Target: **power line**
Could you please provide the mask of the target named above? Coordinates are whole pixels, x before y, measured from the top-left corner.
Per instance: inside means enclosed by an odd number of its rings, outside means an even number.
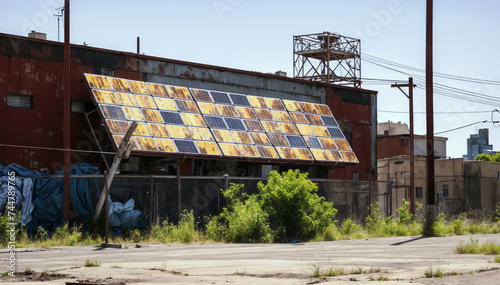
[[[434,114],[472,114],[487,113],[491,113],[491,111],[467,111],[459,112],[461,111],[453,112],[446,112],[442,111],[444,112],[434,112]],[[392,113],[407,114],[410,112],[405,111],[401,111],[383,110],[377,110],[377,112]],[[426,114],[426,112],[424,111],[416,111],[418,112],[414,112],[414,114]]]
[[[485,123],[489,122],[496,123],[493,121],[483,120],[485,121],[480,121],[473,123],[469,124],[459,127],[455,128],[440,132],[434,133],[434,135],[442,134],[445,133],[460,129],[471,126],[477,124],[481,123]]]

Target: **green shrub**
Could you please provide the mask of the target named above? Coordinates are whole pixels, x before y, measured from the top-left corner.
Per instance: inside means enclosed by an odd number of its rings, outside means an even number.
[[[414,216],[410,213],[409,206],[410,206],[410,202],[405,200],[406,199],[402,199],[403,204],[399,209],[398,207],[397,211],[399,214],[398,218],[398,222],[401,224],[409,224],[411,221],[413,217]]]
[[[455,219],[453,225],[453,230],[456,235],[462,235],[464,234],[464,230],[463,221],[459,219]]]
[[[299,238],[303,240],[307,240],[312,238],[317,234],[328,228],[332,223],[332,219],[337,212],[332,203],[326,201],[324,197],[319,197],[316,193],[318,189],[317,185],[307,178],[308,173],[302,173],[298,170],[291,170],[281,175],[275,171],[270,171],[268,182],[265,184],[259,181],[258,186],[262,208],[268,215],[271,227],[275,233],[275,239],[279,241],[284,241]]]
[[[493,157],[491,155],[487,154],[478,154],[480,155],[476,156],[475,160],[478,161],[493,161]]]

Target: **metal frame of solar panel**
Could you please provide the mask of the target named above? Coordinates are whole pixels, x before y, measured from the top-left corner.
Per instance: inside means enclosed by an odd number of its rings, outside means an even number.
[[[133,120],[127,116],[122,107],[132,107],[123,104],[115,93],[136,94],[141,96],[142,103],[132,104],[141,110],[150,110],[151,116],[142,118],[141,122],[146,123],[145,128],[149,124],[184,127],[191,139],[183,138],[176,138],[169,133],[169,137],[146,136],[133,134],[133,138],[136,142],[138,138],[143,143],[152,142],[152,145],[144,145],[149,149],[155,149],[155,153],[159,155],[201,157],[223,159],[222,144],[226,147],[230,145],[246,147],[238,156],[240,160],[263,161],[270,162],[309,163],[314,157],[314,163],[331,165],[359,163],[356,157],[327,105],[289,100],[285,102],[280,99],[268,97],[254,96],[250,98],[246,95],[226,92],[161,84],[149,82],[136,81],[124,79],[92,74],[84,74],[92,99],[98,108],[98,112],[102,119],[121,121],[129,123]],[[290,113],[300,113],[308,117],[308,125],[312,132],[314,128],[321,132],[312,135],[285,133],[279,128],[279,124],[292,124],[285,127],[296,128],[297,123],[292,119],[291,123],[279,122],[274,118],[267,120],[236,117],[231,112],[226,116],[202,114],[198,105],[200,102],[239,107],[250,108],[255,114],[255,109],[264,109],[270,112],[287,112],[282,115],[290,117]],[[259,141],[264,143],[263,136],[267,137],[267,145],[257,144],[246,139],[238,143],[219,142],[214,140],[209,140],[208,131],[214,139],[213,129],[220,129],[235,132],[232,136],[253,132],[261,133]],[[319,138],[338,140],[342,147],[350,150],[328,149],[323,149]],[[198,123],[202,117],[206,126],[191,125],[187,129],[188,123],[184,117],[196,113],[201,117],[194,120]],[[166,98],[171,100],[177,110],[161,108],[156,98]],[[271,132],[263,128],[263,121],[278,123],[278,131],[275,127]],[[108,108],[121,114],[118,118],[105,116],[103,108]],[[191,132],[204,127],[205,136],[197,135],[204,140],[192,138]],[[113,97],[108,93],[98,101],[92,90],[113,92]],[[169,143],[168,149],[175,148],[175,152],[163,152],[159,146],[163,143]],[[119,136],[124,134],[113,133],[106,122],[105,126],[111,139],[115,134]],[[133,152],[152,154],[151,150],[138,149]],[[201,148],[210,148],[213,153],[202,153]],[[147,121],[158,115],[163,122],[155,121]],[[280,140],[275,142],[270,134],[279,135]],[[186,106],[191,107],[196,106],[197,110],[192,109],[180,110]],[[253,129],[251,120],[260,123]],[[111,78],[121,90],[115,90]],[[227,159],[234,159],[235,154],[231,154]],[[106,96],[110,97],[112,102],[106,102]],[[294,106],[292,111],[288,109],[287,105]],[[113,138],[115,149],[119,146]],[[328,145],[333,146],[332,141],[328,140]],[[136,95],[129,99],[136,101]],[[150,108],[138,107],[142,104]],[[189,101],[194,103],[185,103],[180,101]],[[279,153],[289,157],[280,157]],[[143,96],[151,96],[151,100]],[[131,93],[135,90],[141,93]],[[261,157],[256,157],[255,151]],[[162,134],[167,131],[154,133]],[[329,137],[320,136],[329,134]],[[337,157],[343,158],[341,162]],[[336,158],[332,159],[332,153]],[[320,155],[317,160],[316,155]]]

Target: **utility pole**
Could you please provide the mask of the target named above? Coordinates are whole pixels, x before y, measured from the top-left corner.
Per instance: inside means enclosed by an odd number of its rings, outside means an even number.
[[[70,0],[65,0],[64,25],[64,86],[63,109],[63,146],[64,150],[63,153],[64,175],[64,221],[69,223],[70,215],[70,143],[70,85],[71,79],[70,75],[71,71],[70,54]]]
[[[426,118],[427,136],[427,162],[426,160],[427,168],[427,199],[428,213],[435,217],[435,177],[434,144],[434,127],[433,104],[433,0],[427,0],[426,9]]]
[[[56,17],[57,17],[58,25],[58,42],[60,42],[60,23],[61,19],[64,15],[64,7],[59,7],[61,8],[54,9],[58,12],[57,13],[52,15]]]
[[[415,210],[414,187],[415,189],[414,182],[414,127],[413,112],[414,114],[413,107],[413,88],[417,86],[413,84],[413,78],[409,76],[408,84],[398,84],[396,83],[391,85],[392,88],[397,87],[409,100],[409,106],[410,128],[410,141],[409,145],[410,151],[410,204],[410,210],[411,214],[414,214]],[[408,96],[400,87],[409,87],[409,91]]]

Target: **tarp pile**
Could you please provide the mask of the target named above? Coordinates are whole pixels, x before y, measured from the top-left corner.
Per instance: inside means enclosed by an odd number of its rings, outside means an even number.
[[[30,171],[16,164],[4,166],[0,162],[0,211],[3,216],[8,198],[8,186],[9,172],[15,171],[15,186],[16,208],[22,210],[22,222],[29,234],[34,234],[39,226],[50,232],[63,224],[64,200],[64,182],[62,177],[53,177],[64,175],[64,169],[59,170],[52,176],[34,171]],[[84,222],[87,217],[94,214],[91,193],[99,195],[102,189],[102,179],[97,179],[85,177],[76,177],[71,179],[70,194],[71,204],[77,215],[76,222],[80,224]],[[143,227],[144,223],[140,218],[142,212],[134,209],[134,200],[131,199],[124,204],[117,202],[112,202],[108,195],[110,208],[108,217],[111,225],[118,228],[118,232],[126,228]],[[70,175],[100,175],[98,168],[85,163],[71,166]]]

